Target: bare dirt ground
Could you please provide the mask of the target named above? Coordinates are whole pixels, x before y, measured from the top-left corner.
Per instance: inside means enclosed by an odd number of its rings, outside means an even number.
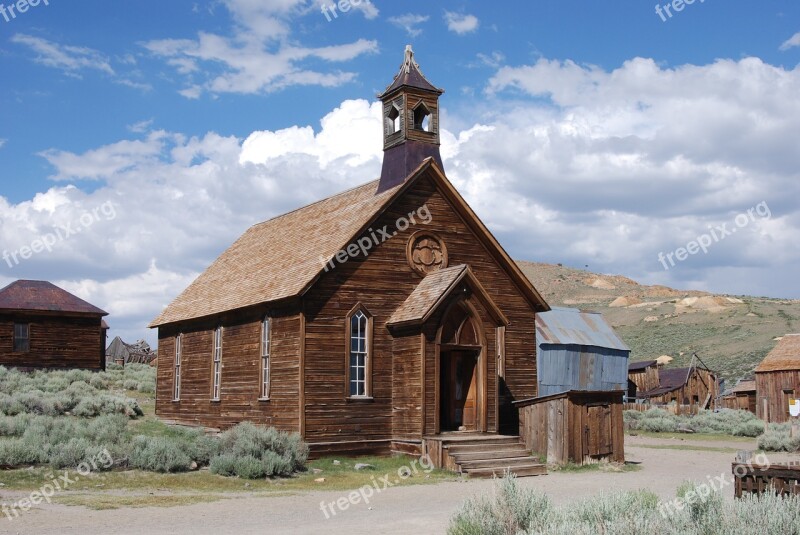
[[[99,511],[54,504],[41,506],[12,521],[0,516],[0,533],[19,534],[166,534],[280,534],[353,533],[368,529],[372,532],[384,534],[440,534],[445,532],[450,518],[467,497],[492,491],[492,480],[468,480],[428,485],[390,488],[374,495],[369,504],[359,503],[326,519],[319,504],[333,502],[348,493],[338,491],[317,491],[284,496],[245,494],[228,494],[220,501],[171,508],[156,507]],[[701,482],[724,475],[727,482],[731,481],[731,463],[737,449],[755,449],[755,442],[653,438],[626,436],[626,457],[629,462],[641,463],[638,471],[610,472],[601,471],[553,472],[546,476],[519,479],[523,485],[545,491],[557,505],[603,493],[648,488],[667,500],[673,498],[676,488],[686,479]],[[770,454],[770,461],[800,460],[800,456]],[[733,487],[729,482],[721,492],[732,500]]]

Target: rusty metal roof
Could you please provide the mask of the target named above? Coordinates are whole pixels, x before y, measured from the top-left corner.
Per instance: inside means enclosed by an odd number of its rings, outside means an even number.
[[[108,313],[47,281],[19,280],[0,290],[0,310],[32,311],[45,312],[61,312],[73,314],[85,314],[101,316],[106,316]]]
[[[578,309],[558,307],[546,312],[539,313],[536,317],[537,338],[538,344],[579,345],[600,347],[626,351],[630,351],[629,347],[622,341],[600,313],[584,311]]]
[[[755,369],[755,372],[787,371],[800,370],[800,334],[787,334],[780,340],[776,346]]]
[[[645,361],[633,362],[629,364],[628,369],[630,371],[640,371],[655,365],[657,365],[657,360],[647,360]]]

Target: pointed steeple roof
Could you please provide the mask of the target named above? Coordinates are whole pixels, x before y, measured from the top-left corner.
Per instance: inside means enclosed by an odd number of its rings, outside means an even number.
[[[405,57],[400,69],[393,82],[378,98],[383,99],[390,94],[403,87],[409,87],[431,92],[440,95],[445,91],[436,87],[427,80],[421,71],[419,66],[414,59],[414,53],[411,45],[407,45],[405,51]]]

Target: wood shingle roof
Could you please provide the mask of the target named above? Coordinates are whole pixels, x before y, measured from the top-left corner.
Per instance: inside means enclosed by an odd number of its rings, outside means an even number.
[[[789,371],[800,370],[800,334],[787,334],[780,340],[776,346],[755,369],[755,372]]]

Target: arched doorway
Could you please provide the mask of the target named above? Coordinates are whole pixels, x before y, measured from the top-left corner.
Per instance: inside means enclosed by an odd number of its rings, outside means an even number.
[[[451,305],[444,316],[438,332],[438,432],[469,431],[485,431],[486,359],[485,343],[481,320],[475,308],[467,301],[462,300]]]

